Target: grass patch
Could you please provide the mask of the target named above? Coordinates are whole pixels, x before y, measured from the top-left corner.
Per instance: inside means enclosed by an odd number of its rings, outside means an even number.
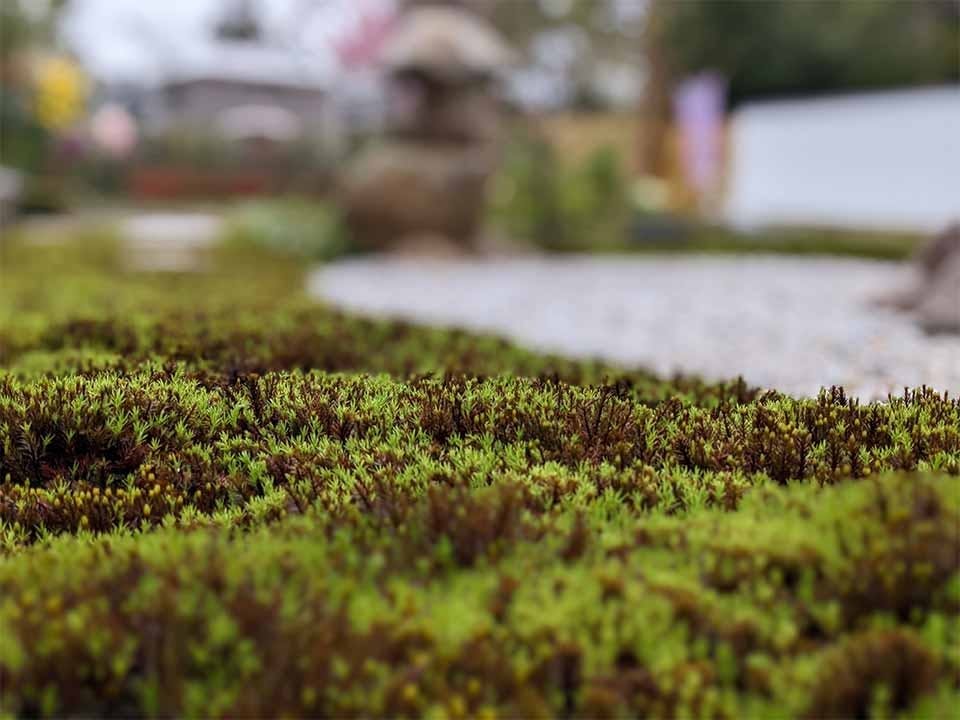
[[[538,355],[491,337],[356,318],[304,301],[298,261],[253,247],[217,251],[211,272],[199,276],[129,273],[111,238],[89,236],[60,247],[28,247],[15,237],[5,247],[0,307],[0,712],[12,715],[598,717],[943,716],[960,698],[960,402],[921,388],[886,402],[860,405],[835,388],[805,401],[732,383],[708,383]]]
[[[836,229],[801,228],[766,228],[753,231],[740,231],[730,228],[699,224],[674,216],[663,214],[636,213],[628,223],[612,228],[593,230],[590,242],[572,241],[562,245],[536,242],[548,251],[561,253],[630,254],[783,255],[858,258],[892,261],[907,261],[914,258],[927,239],[917,233],[901,232],[855,231]]]
[[[647,223],[642,216],[637,218],[632,242],[617,249],[621,251],[646,252],[686,252],[728,254],[746,253],[833,256],[897,261],[910,259],[926,239],[914,233],[847,231],[834,229],[798,228],[769,229],[753,232],[740,232],[725,228],[695,227],[674,230],[672,238],[662,238],[662,231],[643,229]]]

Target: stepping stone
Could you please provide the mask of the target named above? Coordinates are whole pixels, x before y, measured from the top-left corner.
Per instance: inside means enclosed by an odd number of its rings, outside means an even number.
[[[224,221],[219,215],[206,213],[164,213],[137,214],[120,222],[120,232],[125,244],[125,263],[131,271],[170,272],[192,272],[203,271],[209,268],[208,251],[218,243],[223,233]]]

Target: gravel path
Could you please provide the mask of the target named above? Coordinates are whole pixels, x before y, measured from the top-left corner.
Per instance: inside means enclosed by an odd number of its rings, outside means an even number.
[[[895,263],[827,258],[804,259],[784,256],[714,257],[567,257],[476,261],[439,261],[385,258],[344,261],[319,268],[310,275],[308,286],[312,295],[361,312],[496,332],[531,347],[577,356],[596,356],[627,366],[644,366],[663,374],[694,373],[709,378],[729,378],[741,373],[748,382],[798,395],[814,395],[822,385],[840,384],[865,401],[923,384],[960,395],[960,338],[924,336],[907,317],[870,306],[868,300],[906,282],[910,269]]]

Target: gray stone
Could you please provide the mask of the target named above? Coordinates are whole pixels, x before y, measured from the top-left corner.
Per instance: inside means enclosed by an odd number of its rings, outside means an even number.
[[[917,255],[916,260],[922,272],[929,277],[935,276],[955,258],[960,252],[960,222],[951,226],[935,237],[922,248]]]
[[[914,257],[912,278],[898,289],[889,291],[877,299],[876,305],[913,314],[920,326],[929,333],[960,333],[960,224],[954,224],[933,238],[920,249]]]
[[[17,171],[0,165],[0,226],[13,219],[22,189],[23,184],[21,175]]]
[[[162,212],[133,215],[122,220],[119,226],[120,234],[124,241],[126,268],[132,271],[167,272],[185,272],[202,271],[208,269],[210,251],[219,241],[223,231],[223,220],[219,216],[205,213],[191,212],[186,213]]]
[[[929,276],[916,310],[917,318],[922,328],[930,333],[960,333],[960,243],[938,262],[937,270]],[[960,231],[955,237],[960,238]]]

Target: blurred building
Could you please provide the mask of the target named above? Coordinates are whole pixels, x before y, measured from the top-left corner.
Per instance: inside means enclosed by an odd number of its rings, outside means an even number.
[[[936,231],[960,218],[960,85],[888,92],[858,93],[810,99],[748,103],[736,112],[732,120],[725,218],[739,226],[790,225]]]
[[[335,121],[330,109],[329,92],[331,77],[322,73],[309,72],[289,53],[251,43],[211,43],[208,47],[195,50],[191,57],[179,63],[149,96],[143,107],[143,121],[150,132],[167,132],[177,129],[211,132],[237,127],[237,116],[246,110],[250,115],[250,131],[255,133],[259,117],[267,138],[276,133],[286,140],[292,134],[311,134],[325,130],[324,125]],[[291,119],[284,125],[268,118],[279,118],[283,113]],[[274,108],[281,113],[267,114],[262,108]]]
[[[212,133],[231,139],[261,138],[285,143],[304,137],[320,137],[334,121],[329,95],[333,79],[333,67],[315,58],[305,59],[269,41],[249,0],[236,0],[227,5],[207,42],[192,45],[176,56],[159,86],[144,105],[144,121],[149,132],[187,131]]]

